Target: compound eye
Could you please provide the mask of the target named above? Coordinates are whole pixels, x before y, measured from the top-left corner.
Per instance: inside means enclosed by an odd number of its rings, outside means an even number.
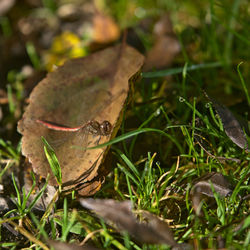
[[[109,121],[103,121],[100,126],[101,132],[101,134],[106,136],[110,134],[112,129],[112,126]]]

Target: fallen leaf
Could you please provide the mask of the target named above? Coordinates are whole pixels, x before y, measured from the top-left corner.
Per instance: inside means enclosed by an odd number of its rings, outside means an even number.
[[[71,243],[62,242],[53,240],[48,240],[49,245],[55,250],[97,250],[99,249],[91,246],[81,246]]]
[[[118,39],[120,35],[120,31],[119,28],[112,18],[103,14],[98,11],[97,10],[95,14],[93,17],[93,41],[97,43],[106,44],[104,43],[109,43]]]
[[[235,144],[241,148],[246,150],[249,153],[247,140],[243,130],[240,125],[238,121],[234,116],[230,110],[223,105],[219,104],[216,100],[209,96],[208,96],[206,92],[204,92],[205,95],[211,102],[219,116],[221,120],[226,134]]]
[[[198,182],[194,185],[191,191],[192,200],[193,206],[195,211],[198,216],[202,216],[204,214],[202,213],[200,205],[203,198],[203,196],[214,197],[214,194],[210,184],[212,184],[216,193],[217,193],[222,197],[226,197],[232,193],[232,186],[225,176],[220,173],[212,172],[207,174],[206,174],[200,178]]]
[[[107,152],[107,147],[100,148],[92,150],[86,150],[86,147],[92,147],[108,141],[114,137],[119,127],[123,106],[125,105],[129,90],[129,84],[128,80],[139,71],[143,63],[144,57],[134,49],[125,45],[118,45],[93,54],[87,57],[70,60],[50,74],[35,87],[30,96],[30,103],[18,124],[18,131],[23,135],[22,140],[22,154],[28,158],[32,165],[34,172],[44,178],[50,173],[51,177],[49,181],[49,185],[57,185],[56,181],[52,174],[50,167],[43,151],[43,144],[41,138],[42,135],[53,148],[59,161],[62,171],[62,179],[64,190],[73,188],[79,190],[80,195],[88,195],[93,193],[92,191],[99,188],[103,176],[98,177],[98,168],[103,161],[104,157]],[[87,130],[85,126],[89,121],[94,121],[100,124],[104,121],[108,121],[112,127],[109,135],[101,135]],[[85,127],[74,132],[66,131],[58,131],[45,126],[37,121],[49,121],[50,124],[60,124],[59,127]]]
[[[15,4],[15,0],[1,0],[0,3],[0,17],[5,15],[14,5]]]
[[[218,160],[219,162],[232,161],[239,163],[240,163],[241,160],[236,158],[228,157],[217,156],[215,155],[215,151],[212,145],[205,137],[201,131],[194,133],[194,140],[207,154],[209,156],[213,158]],[[195,121],[195,126],[199,128],[206,126],[203,123],[200,118],[196,118]]]
[[[179,53],[181,48],[179,43],[175,35],[173,30],[171,21],[168,15],[163,15],[160,20],[155,24],[153,34],[154,32],[155,40],[153,47],[148,51],[143,69],[143,71],[148,71],[154,69],[161,69],[164,67],[170,66],[173,61],[173,60],[178,53]]]
[[[82,206],[88,209],[92,210],[102,218],[108,222],[116,225],[121,231],[126,231],[134,237],[138,241],[142,243],[153,244],[166,244],[170,246],[174,249],[191,249],[188,244],[178,244],[174,239],[172,232],[167,223],[161,220],[157,217],[149,212],[145,212],[141,215],[148,220],[148,224],[138,222],[132,212],[132,205],[130,201],[124,201],[120,202],[110,199],[81,199],[80,202]]]

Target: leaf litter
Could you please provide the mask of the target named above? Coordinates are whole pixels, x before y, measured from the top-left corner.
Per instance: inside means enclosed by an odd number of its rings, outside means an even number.
[[[240,124],[229,109],[223,105],[222,105],[213,98],[208,95],[204,90],[203,92],[204,94],[210,102],[211,102],[219,116],[222,122],[226,135],[238,146],[242,149],[246,150],[246,152],[249,152],[247,140],[244,132]]]
[[[92,246],[90,246],[86,245],[82,246],[77,245],[73,243],[60,242],[60,241],[53,240],[49,240],[47,241],[50,246],[53,247],[54,250],[96,250],[100,249]]]
[[[233,190],[233,189],[231,184],[224,175],[220,174],[222,173],[211,172],[204,175],[204,176],[200,177],[196,184],[194,184],[193,189],[192,187],[191,194],[193,207],[195,211],[198,216],[202,216],[203,214],[202,210],[201,209],[201,203],[203,199],[204,196],[210,197],[214,198],[214,192],[213,194],[212,185],[214,189],[214,190],[219,196],[224,197],[230,196]]]
[[[71,135],[66,131],[64,131],[68,133],[64,133],[63,139],[58,136],[58,138],[57,143],[60,144],[65,143],[65,139],[66,141]],[[87,137],[90,137],[94,135],[90,132],[91,133],[84,133],[84,136],[81,137],[82,138],[81,140],[84,142],[84,141],[90,139]],[[60,123],[59,126],[65,127],[67,125],[67,122],[68,121],[63,121],[66,123]],[[77,126],[77,125],[73,124],[74,125],[68,125],[68,128],[72,128],[71,129],[75,126]],[[202,187],[200,186],[206,187],[206,185],[203,185],[204,183],[198,183],[202,185],[199,186],[198,185],[195,187]],[[50,126],[54,121],[55,120],[52,120],[48,122]],[[99,124],[104,120],[98,120]],[[96,141],[99,142],[98,140],[102,137],[98,137]],[[50,129],[47,125],[47,128],[45,123],[45,127],[48,129]],[[84,124],[77,127],[83,127],[84,125]],[[78,135],[80,139],[80,133],[79,132]],[[159,53],[160,57],[161,56],[163,55]],[[97,135],[100,136],[100,133]],[[54,144],[54,141],[51,143]],[[88,120],[87,122],[86,124],[88,124]],[[62,126],[64,124],[66,124],[66,125]],[[209,194],[209,192],[206,193]],[[42,119],[41,121],[43,121]],[[86,144],[82,144],[84,145]],[[61,249],[60,247],[59,249]],[[52,129],[53,131],[53,128]],[[60,132],[60,129],[59,130]],[[52,134],[52,131],[51,132]]]
[[[208,156],[217,160],[222,163],[226,161],[233,161],[239,163],[241,162],[241,160],[236,158],[228,157],[224,157],[215,155],[215,151],[211,143],[208,141],[203,133],[199,131],[194,133],[194,140],[200,147],[200,148],[204,150]],[[197,117],[195,120],[195,126],[199,128],[203,127],[205,126],[201,119]]]
[[[172,232],[167,223],[161,220],[156,216],[148,212],[144,211],[141,215],[149,222],[143,223],[138,221],[132,211],[132,205],[130,201],[124,201],[120,202],[110,199],[81,199],[80,202],[82,206],[88,209],[92,210],[99,216],[109,223],[113,224],[122,231],[126,231],[137,241],[143,244],[145,243],[150,244],[166,244],[172,247],[172,249],[191,249],[191,246],[188,244],[178,244],[175,240]]]
[[[149,71],[153,69],[160,69],[168,67],[171,65],[174,59],[181,50],[180,44],[174,32],[172,23],[168,14],[164,14],[155,24],[152,32],[154,37],[154,44],[150,50],[147,53],[144,66],[143,67],[143,71],[145,72]]]
[[[106,142],[113,138],[118,130],[123,108],[126,102],[129,90],[129,79],[139,71],[143,63],[144,57],[132,47],[122,44],[102,50],[87,57],[70,60],[50,74],[35,87],[30,96],[30,102],[22,118],[18,124],[18,131],[23,135],[22,140],[22,154],[27,157],[32,165],[34,172],[44,178],[46,178],[48,173],[52,175],[49,181],[49,185],[57,185],[56,181],[52,174],[50,167],[43,151],[43,144],[40,137],[43,136],[54,149],[62,169],[62,180],[65,190],[80,187],[79,191],[80,195],[90,195],[99,187],[102,179],[102,174],[97,172],[101,163],[102,163],[107,152],[108,147],[91,150],[83,150],[83,147],[92,147]],[[108,121],[112,127],[110,134],[104,136],[98,134],[86,132],[86,129],[75,132],[67,131],[62,131],[50,128],[48,124],[61,124],[61,127],[66,127],[73,128],[83,126],[95,120],[99,125],[104,121]],[[50,121],[46,124],[42,124],[37,121]],[[81,131],[84,135],[80,136]]]

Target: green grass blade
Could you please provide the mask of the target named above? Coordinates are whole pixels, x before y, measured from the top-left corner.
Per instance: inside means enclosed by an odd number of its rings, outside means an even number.
[[[137,178],[140,178],[140,175],[138,171],[134,165],[126,156],[126,155],[121,152],[119,152],[120,156],[126,164],[131,170]]]
[[[5,167],[1,170],[0,175],[0,180],[2,177],[10,167],[14,165],[14,163],[10,161],[8,161]]]
[[[16,204],[18,208],[20,214],[21,214],[23,213],[22,208],[22,204],[21,195],[19,190],[17,186],[17,184],[15,180],[14,173],[12,173],[12,180],[17,196],[17,200]]]
[[[248,106],[250,106],[250,98],[247,87],[246,86],[245,80],[244,79],[240,70],[240,65],[244,63],[242,62],[240,62],[237,66],[237,71],[240,78],[243,89],[247,98]]]
[[[57,181],[60,187],[62,184],[62,176],[60,164],[57,158],[53,149],[49,144],[44,137],[41,137],[42,140],[44,144],[44,151],[47,158],[50,166],[54,175],[55,176]]]
[[[47,233],[44,227],[45,222],[44,221],[41,225],[39,221],[33,213],[30,213],[30,215],[33,221],[36,225],[36,226],[39,230],[39,234],[40,233],[43,235],[44,239],[48,239],[49,238]]]
[[[4,140],[0,138],[0,146],[1,146],[10,154],[9,157],[10,158],[15,158],[13,159],[18,160],[19,158],[19,154],[16,153],[11,144],[9,141],[5,142]],[[5,152],[5,154],[8,158],[8,156]],[[2,150],[0,152],[3,153],[4,153]]]
[[[144,78],[148,78],[163,77],[165,76],[178,74],[183,72],[183,67],[177,67],[179,68],[175,68],[164,70],[153,72],[146,72],[142,73],[142,77]],[[196,65],[193,65],[186,67],[186,72],[188,72],[202,69],[215,68],[220,67],[223,65],[219,62],[213,62],[209,63],[200,64]]]
[[[94,147],[87,148],[83,148],[84,150],[89,149],[95,149],[104,147],[109,146],[116,143],[120,142],[134,136],[138,135],[142,133],[151,132],[156,132],[162,134],[166,136],[166,133],[161,130],[152,128],[141,128],[143,129],[134,130],[132,131],[117,137],[113,139],[106,143],[101,144]],[[82,148],[83,147],[73,146],[72,147]]]
[[[95,149],[104,147],[109,146],[113,144],[117,143],[124,140],[142,133],[151,132],[156,132],[162,135],[167,137],[173,141],[176,145],[180,152],[182,152],[182,147],[174,137],[168,134],[161,130],[152,128],[144,128],[136,130],[127,133],[123,135],[117,137],[113,139],[106,143],[100,144],[94,147],[87,148],[83,148],[78,146],[71,146],[77,148],[81,148],[84,150]],[[176,127],[182,127],[179,125],[175,125],[177,126],[169,126],[164,129],[166,129]]]
[[[40,67],[40,60],[35,48],[34,44],[30,42],[27,42],[26,45],[27,54],[28,54],[30,59],[32,63],[34,68],[37,69],[41,68]]]
[[[7,87],[7,91],[8,101],[9,109],[11,114],[14,114],[15,110],[15,105],[13,97],[12,88],[10,84],[8,84]]]
[[[248,173],[249,175],[250,166],[250,164],[247,169],[244,169],[244,171],[240,179],[237,183],[236,187],[235,187],[231,196],[231,201],[234,203],[236,201],[236,197],[238,194],[240,190],[240,188],[242,184],[242,183],[245,179],[247,175]]]
[[[35,205],[36,203],[41,197],[43,195],[46,188],[48,184],[48,180],[49,178],[48,176],[45,183],[39,192],[30,204],[28,210],[31,211]]]
[[[132,174],[124,167],[119,164],[118,165],[119,169],[127,176],[138,186],[140,185],[140,182],[136,180]]]

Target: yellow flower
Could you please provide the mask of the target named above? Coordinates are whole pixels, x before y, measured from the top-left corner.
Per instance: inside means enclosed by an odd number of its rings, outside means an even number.
[[[82,42],[78,36],[73,33],[69,31],[65,31],[60,35],[54,38],[50,49],[47,54],[45,52],[44,58],[46,69],[49,71],[53,71],[54,66],[59,66],[63,64],[67,59],[72,58],[82,57],[86,55],[87,54],[86,50],[87,49],[82,46]]]

